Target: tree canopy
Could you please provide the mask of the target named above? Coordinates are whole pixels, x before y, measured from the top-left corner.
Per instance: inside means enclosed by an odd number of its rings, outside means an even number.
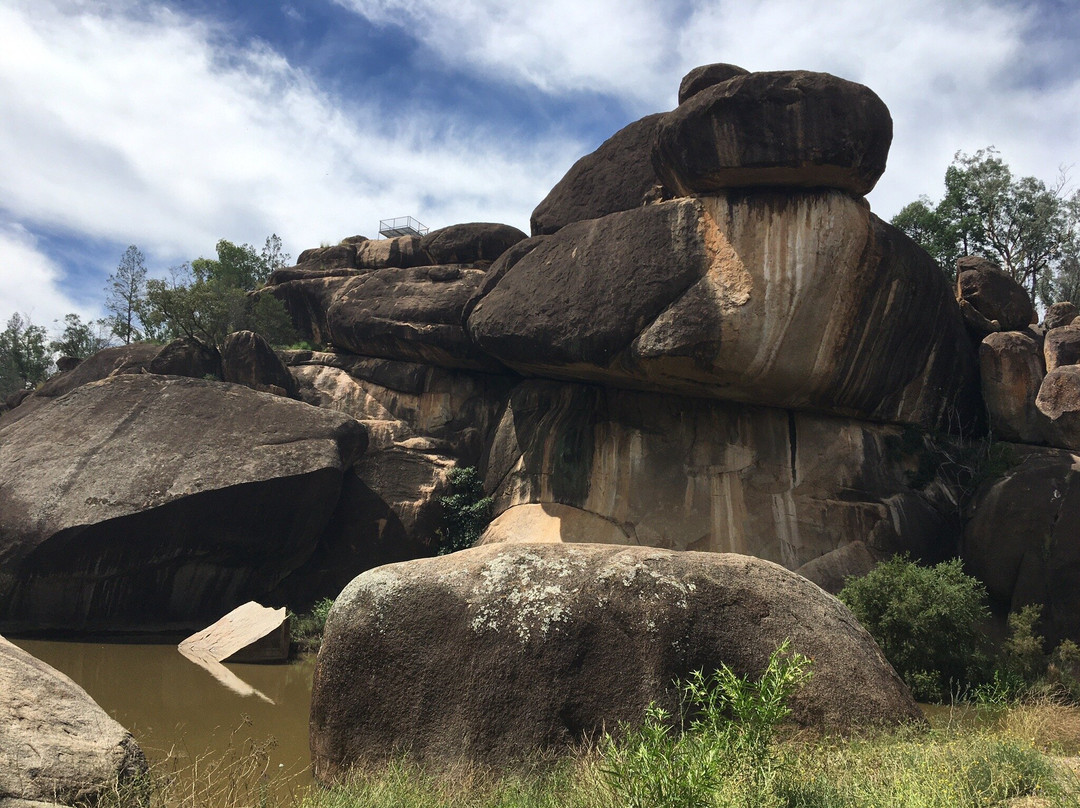
[[[297,336],[284,305],[270,294],[253,297],[250,293],[265,284],[272,272],[288,263],[289,256],[281,252],[281,241],[276,235],[268,237],[261,253],[249,244],[237,245],[223,238],[216,245],[216,259],[199,258],[174,269],[170,279],[152,279],[147,281],[145,295],[138,311],[150,337],[165,340],[186,336],[212,346],[219,346],[230,332],[245,329],[261,333],[272,345],[290,344]]]
[[[109,284],[106,288],[107,296],[105,307],[110,314],[108,320],[112,333],[126,344],[142,339],[144,335],[136,326],[139,316],[139,309],[145,289],[147,271],[145,267],[143,253],[134,245],[130,245],[123,255],[116,271],[109,279]]]
[[[945,173],[945,196],[935,204],[926,196],[905,206],[891,222],[925,248],[950,278],[954,278],[957,257],[978,253],[996,263],[1045,305],[1075,298],[1080,287],[1080,193],[1066,194],[1067,177],[1063,174],[1052,186],[1034,177],[1016,177],[997,151],[991,147],[969,155],[958,151]]]
[[[32,323],[26,315],[15,313],[9,319],[4,330],[0,332],[0,399],[19,391],[33,388],[48,376],[52,363],[52,358],[45,341],[46,337],[45,329]]]

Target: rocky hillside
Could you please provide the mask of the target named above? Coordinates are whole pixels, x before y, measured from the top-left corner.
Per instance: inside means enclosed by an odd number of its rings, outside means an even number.
[[[1080,331],[1072,304],[1059,304],[1041,328],[1022,289],[979,259],[965,259],[956,291],[922,249],[871,213],[864,197],[884,170],[892,133],[889,112],[872,90],[828,75],[797,71],[752,74],[730,65],[709,65],[686,76],[677,109],[632,123],[575,164],[533,213],[531,237],[505,224],[457,224],[422,236],[375,240],[357,236],[304,253],[259,293],[281,299],[302,335],[325,350],[276,353],[250,332],[233,335],[220,352],[189,341],[108,349],[54,378],[0,417],[0,630],[151,630],[191,628],[251,598],[298,607],[339,591],[354,575],[376,564],[434,554],[442,524],[440,501],[453,468],[477,466],[496,507],[483,542],[600,542],[756,555],[802,573],[828,588],[899,550],[930,560],[962,553],[988,584],[1000,608],[1045,602],[1051,637],[1080,636],[1070,541],[1079,521],[1072,452],[1080,449]]]

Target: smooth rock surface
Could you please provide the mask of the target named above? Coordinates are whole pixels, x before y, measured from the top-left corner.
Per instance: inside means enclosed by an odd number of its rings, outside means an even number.
[[[478,222],[452,225],[431,232],[420,239],[420,249],[428,259],[425,263],[434,265],[475,264],[491,263],[512,246],[527,237],[525,233],[515,227],[498,223]]]
[[[406,268],[420,266],[429,262],[420,247],[421,236],[401,236],[394,238],[362,241],[356,244],[356,267],[360,269]]]
[[[930,560],[951,556],[960,535],[954,504],[934,486],[916,490],[907,481],[927,450],[918,439],[908,454],[901,447],[902,429],[768,408],[531,380],[514,389],[487,454],[485,488],[495,496],[494,520],[483,540],[616,542],[673,549],[748,553],[794,569],[852,542],[865,542],[883,557],[902,551]]]
[[[222,357],[216,348],[204,344],[190,337],[181,337],[171,341],[161,348],[147,367],[148,372],[163,375],[171,375],[202,379],[209,376],[219,380],[223,378]]]
[[[381,269],[347,280],[330,301],[326,311],[330,342],[335,346],[355,354],[424,363],[445,367],[498,370],[501,366],[473,345],[462,325],[463,309],[484,279],[484,271],[465,267],[426,267]]]
[[[346,416],[234,385],[155,375],[122,375],[78,388],[0,432],[0,623],[8,629],[121,630],[197,629],[247,600],[258,599],[309,557],[337,507],[344,472],[365,449],[364,427]]]
[[[1032,337],[1020,332],[1011,331],[992,333],[981,342],[979,349],[980,375],[983,398],[986,404],[992,432],[1006,440],[1039,443],[1044,439],[1046,420],[1036,406],[1036,398],[1045,373],[1041,352],[1038,344]]]
[[[742,74],[699,91],[661,119],[651,159],[661,183],[679,195],[713,193],[726,188],[758,186],[828,187],[863,196],[872,189],[884,170],[892,136],[892,121],[885,103],[867,87],[826,74],[803,71],[779,71]]]
[[[681,80],[678,95],[678,104],[682,104],[701,91],[716,84],[724,82],[737,76],[749,74],[748,70],[728,63],[716,63],[697,67],[688,72]]]
[[[222,346],[221,358],[224,381],[243,385],[252,389],[296,398],[298,394],[296,381],[279,357],[263,337],[251,331],[239,331],[228,335]]]
[[[1051,649],[1065,637],[1080,642],[1080,523],[1080,455],[1068,451],[1013,445],[1009,451],[1014,464],[1000,477],[983,485],[969,505],[964,535],[962,556],[966,572],[982,580],[1000,613],[1016,611],[1028,604],[1044,604],[1039,633],[1045,636]]]
[[[1037,409],[1050,420],[1045,432],[1049,443],[1060,448],[1080,450],[1080,365],[1066,365],[1057,368],[1047,374],[1040,387],[1036,401]]]
[[[1066,301],[1054,303],[1048,310],[1044,322],[1044,326],[1047,331],[1063,326],[1070,325],[1080,313],[1076,306],[1072,302]]]
[[[957,297],[968,302],[988,320],[997,321],[1003,331],[1021,331],[1036,320],[1035,311],[1027,291],[1008,274],[980,256],[965,256],[957,260]]]
[[[663,114],[657,113],[633,122],[614,134],[593,152],[579,159],[532,212],[530,223],[533,236],[553,233],[570,223],[596,218],[620,211],[633,209],[643,205],[659,181],[651,161],[651,151],[656,132]]]
[[[847,194],[762,191],[666,202],[570,225],[541,240],[485,288],[468,317],[468,330],[478,347],[522,373],[834,413],[869,419],[954,427],[975,422],[981,417],[975,360],[954,299],[937,265],[903,234],[872,216],[864,205]]]
[[[844,606],[812,583],[771,563],[743,556],[596,545],[491,545],[435,558],[382,567],[359,576],[340,594],[329,617],[314,676],[310,727],[314,774],[323,783],[343,781],[350,766],[393,758],[407,751],[411,760],[438,765],[468,761],[502,767],[538,752],[562,751],[597,739],[605,728],[617,732],[620,722],[638,722],[651,700],[669,709],[676,707],[673,681],[697,669],[712,670],[724,662],[740,674],[760,674],[771,652],[785,640],[813,659],[813,679],[792,697],[793,719],[800,724],[838,730],[867,725],[922,721],[919,708],[874,643]]]
[[[1047,373],[1061,366],[1077,364],[1080,360],[1080,325],[1068,325],[1050,328],[1046,331],[1043,349]]]
[[[131,734],[110,717],[84,690],[63,674],[0,637],[0,804],[19,806],[34,804],[67,806],[93,804],[100,796],[147,772],[147,760]]]

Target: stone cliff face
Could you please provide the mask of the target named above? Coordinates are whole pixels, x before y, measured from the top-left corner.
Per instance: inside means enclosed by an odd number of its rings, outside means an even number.
[[[996,568],[981,526],[1020,490],[1027,473],[971,490],[979,470],[942,452],[943,434],[980,435],[988,412],[993,435],[1080,450],[1076,327],[1065,321],[1075,308],[1057,307],[1051,334],[1029,326],[1023,295],[977,259],[965,260],[957,294],[916,244],[874,216],[862,197],[884,170],[892,130],[887,108],[869,89],[823,74],[795,71],[755,74],[730,65],[709,65],[686,76],[678,108],[633,122],[575,165],[533,212],[532,237],[507,225],[472,223],[387,240],[349,236],[339,244],[305,251],[258,293],[282,299],[300,333],[326,350],[286,353],[283,365],[251,335],[231,336],[225,355],[190,344],[111,349],[58,376],[0,420],[0,627],[136,627],[228,609],[250,596],[299,607],[338,591],[362,569],[436,552],[451,469],[478,466],[495,509],[484,543],[595,542],[752,554],[800,571],[830,589],[898,550],[932,561],[964,550],[973,562]],[[1070,564],[1054,561],[1051,572],[1010,573],[991,587],[1000,605],[1015,605],[1041,591],[1066,603]],[[1024,467],[1063,469],[1061,455],[1031,448]],[[143,593],[125,557],[130,553],[154,584]],[[1041,575],[1058,576],[1049,590],[1030,584]],[[247,387],[203,381],[206,373]],[[1062,635],[1080,631],[1062,618]]]

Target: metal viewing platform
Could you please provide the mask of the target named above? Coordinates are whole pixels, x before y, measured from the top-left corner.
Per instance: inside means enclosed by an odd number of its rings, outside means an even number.
[[[388,220],[380,220],[379,227],[379,232],[381,236],[388,238],[411,235],[416,236],[424,236],[430,229],[409,215],[404,217],[398,217]]]

